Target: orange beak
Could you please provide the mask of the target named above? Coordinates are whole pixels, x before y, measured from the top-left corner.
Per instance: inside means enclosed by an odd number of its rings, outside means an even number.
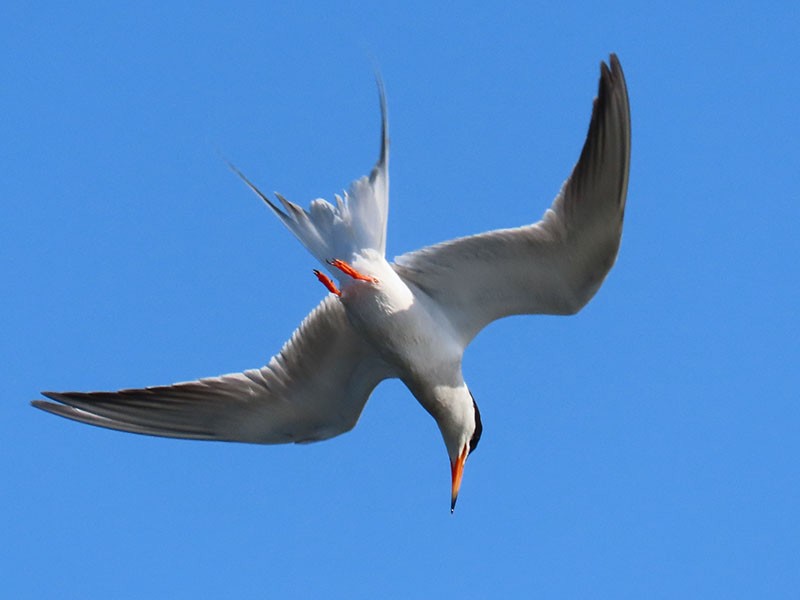
[[[468,453],[468,449],[466,445],[455,462],[451,462],[452,487],[451,498],[451,515],[454,511],[463,475],[463,470]]]

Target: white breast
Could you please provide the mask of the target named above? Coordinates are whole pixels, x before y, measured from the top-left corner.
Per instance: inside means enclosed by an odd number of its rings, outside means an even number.
[[[378,278],[378,283],[351,280],[343,281],[341,299],[354,326],[386,361],[397,370],[397,376],[410,385],[455,385],[461,380],[460,364],[465,344],[458,337],[449,320],[437,303],[420,290],[405,283],[382,257],[356,257],[353,265],[359,272]]]

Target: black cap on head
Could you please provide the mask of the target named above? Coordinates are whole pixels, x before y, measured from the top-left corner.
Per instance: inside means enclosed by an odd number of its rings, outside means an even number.
[[[470,394],[472,398],[475,416],[475,429],[469,443],[469,453],[475,450],[480,440],[482,433],[482,423],[481,419],[480,412],[474,398],[470,390]]]

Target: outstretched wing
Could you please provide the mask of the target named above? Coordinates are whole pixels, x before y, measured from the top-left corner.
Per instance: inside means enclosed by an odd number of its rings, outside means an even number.
[[[537,313],[572,314],[584,306],[596,292],[615,261],[620,242],[628,180],[630,155],[630,115],[626,84],[618,58],[612,54],[609,67],[602,62],[598,95],[595,100],[589,130],[579,160],[550,208],[539,222],[529,226],[493,231],[442,243],[400,256],[396,260],[395,269],[402,278],[415,285],[443,306],[455,325],[469,341],[489,322],[508,315]]]
[[[130,432],[167,437],[271,444],[323,440],[348,431],[355,425],[369,396],[376,385],[391,374],[388,368],[370,349],[352,328],[338,299],[330,295],[307,317],[279,353],[264,368],[166,386],[122,390],[115,392],[43,392],[52,402],[37,400],[32,403],[37,408],[84,423]]]
[[[237,169],[230,165],[237,174],[276,214],[287,227],[319,262],[337,278],[341,276],[341,272],[331,267],[327,261],[336,258],[352,262],[355,254],[370,250],[377,252],[383,257],[385,252],[388,211],[388,160],[389,144],[386,102],[382,81],[377,79],[382,121],[380,156],[370,174],[351,183],[349,190],[343,196],[335,195],[335,205],[321,198],[312,201],[308,210],[286,199],[279,194],[275,194],[283,209],[273,202]]]

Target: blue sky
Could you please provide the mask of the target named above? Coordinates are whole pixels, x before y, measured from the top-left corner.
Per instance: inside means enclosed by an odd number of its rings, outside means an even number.
[[[6,386],[0,404],[0,509],[2,585],[8,598],[520,597],[579,598],[796,598],[800,587],[800,441],[798,296],[799,153],[797,3],[524,3],[515,4],[402,2],[309,4],[140,2],[127,7],[79,1],[59,7],[52,3],[6,3],[0,11],[0,150],[3,160],[0,255],[4,285],[0,366]],[[34,411],[28,404],[42,389],[111,389],[168,383],[263,365],[326,292],[312,276],[313,260],[224,165],[228,157],[259,185],[301,203],[339,191],[371,167],[378,151],[379,115],[372,69],[378,63],[388,94],[392,142],[389,256],[448,238],[538,220],[578,157],[596,90],[599,61],[617,51],[625,70],[632,104],[633,152],[625,230],[618,263],[594,301],[576,317],[518,317],[493,324],[476,339],[465,356],[465,376],[482,409],[485,436],[467,465],[457,512],[449,515],[449,464],[436,425],[401,384],[387,381],[376,390],[354,432],[320,445],[269,447],[156,439],[89,428]]]

